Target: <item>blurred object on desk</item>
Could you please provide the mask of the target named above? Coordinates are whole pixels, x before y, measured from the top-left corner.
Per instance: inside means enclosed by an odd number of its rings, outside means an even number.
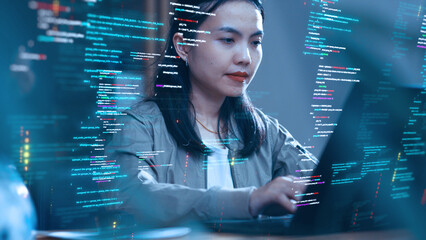
[[[32,201],[28,190],[15,168],[5,157],[0,155],[0,211],[1,215],[0,222],[0,239],[5,240],[24,240],[33,239],[34,237],[32,233],[36,223],[36,215]]]
[[[180,238],[185,236],[191,233],[191,229],[187,227],[172,227],[168,228],[162,228],[146,230],[140,230],[131,228],[121,229],[108,229],[99,231],[95,229],[78,231],[77,230],[67,231],[37,231],[37,239],[71,239],[75,240],[108,239],[146,239],[144,240],[153,239],[171,239]]]

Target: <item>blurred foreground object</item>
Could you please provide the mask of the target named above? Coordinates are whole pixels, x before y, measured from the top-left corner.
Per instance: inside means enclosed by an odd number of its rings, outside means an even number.
[[[33,232],[36,222],[36,215],[32,201],[29,192],[14,166],[6,161],[3,156],[0,156],[0,211],[1,215],[0,220],[0,240],[8,240],[33,239],[32,230]]]

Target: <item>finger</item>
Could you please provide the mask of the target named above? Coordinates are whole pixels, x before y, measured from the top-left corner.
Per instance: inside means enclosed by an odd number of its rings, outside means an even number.
[[[294,184],[297,184],[297,186],[295,185],[294,187],[298,189],[296,190],[303,193],[304,192],[305,192],[307,185],[305,184],[306,182],[306,180],[301,179],[301,178],[290,175],[286,176],[292,179]]]
[[[298,201],[300,201],[303,197],[303,193],[305,192],[304,190],[304,186],[295,186],[294,196],[293,200],[294,199]]]
[[[294,183],[293,186],[294,190],[295,188],[295,193],[298,194],[304,193],[306,189],[306,185],[302,183]]]
[[[288,175],[285,177],[291,179],[290,183],[291,182],[293,184],[292,187],[293,189],[294,187],[295,191],[302,192],[304,192],[306,186],[302,180],[301,182],[301,179],[297,177],[290,175]]]
[[[280,179],[287,181],[285,182],[293,183],[294,179],[291,175],[287,175],[289,176],[281,176]]]
[[[298,179],[296,177],[289,175],[284,177],[284,176],[277,179],[276,183],[280,192],[286,195],[288,199],[300,200],[302,196],[303,191],[304,193],[305,185],[301,183],[294,182],[294,179]]]
[[[290,176],[282,176],[277,178],[273,180],[273,189],[276,189],[276,192],[287,196],[287,198],[295,199],[294,195],[296,191],[299,191],[299,188],[295,188],[295,185],[294,185],[292,176],[288,175]]]
[[[300,200],[304,191],[304,186],[303,184],[295,183],[290,183],[285,186],[285,191],[284,191],[286,195],[289,199]]]
[[[299,191],[298,191],[293,188],[292,188],[288,190],[287,190],[285,194],[288,197],[286,198],[292,199],[298,201],[302,198],[301,197],[297,195],[300,194]]]
[[[279,204],[290,212],[293,213],[295,213],[297,207],[293,204],[287,196],[283,194],[280,194],[278,198],[278,202]]]
[[[298,178],[292,175],[286,175],[286,177],[291,178],[293,180],[297,180]]]
[[[291,178],[294,183],[299,183],[303,185],[304,187],[305,188],[306,188],[306,184],[304,184],[310,180],[308,180],[298,177],[296,177],[292,175],[288,175],[285,177]]]

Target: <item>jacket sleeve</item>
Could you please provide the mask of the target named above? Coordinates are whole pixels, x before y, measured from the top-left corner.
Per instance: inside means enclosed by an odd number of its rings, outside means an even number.
[[[274,135],[269,139],[272,139],[273,157],[274,162],[273,173],[273,178],[280,176],[291,175],[298,177],[308,176],[312,175],[318,163],[318,159],[308,151],[302,147],[300,143],[294,139],[287,129],[280,125],[276,119],[267,116],[268,125],[269,129],[267,130],[269,134]]]
[[[151,152],[155,149],[153,138],[162,136],[154,136],[153,124],[148,120],[144,122],[129,115],[124,117],[122,131],[114,135],[111,142],[107,146],[105,152],[109,161],[115,161],[120,167],[120,173],[111,181],[111,185],[120,191],[113,192],[122,203],[114,210],[120,210],[131,214],[141,223],[153,226],[161,226],[168,225],[187,218],[194,218],[203,220],[222,219],[243,219],[252,217],[249,212],[249,202],[250,194],[255,188],[244,188],[228,190],[220,188],[200,189],[174,184],[158,182],[158,172],[156,166],[161,163],[156,162],[155,157],[141,158],[140,152]]]

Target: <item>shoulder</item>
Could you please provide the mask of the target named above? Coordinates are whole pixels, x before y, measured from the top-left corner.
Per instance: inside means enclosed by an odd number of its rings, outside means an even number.
[[[290,132],[282,125],[281,125],[277,119],[268,115],[264,113],[259,109],[255,108],[265,127],[266,137],[266,142],[276,147],[279,146],[286,144],[291,145],[294,147],[301,148],[301,145],[294,138]]]
[[[162,120],[162,114],[158,106],[154,101],[146,100],[141,100],[141,101],[133,105],[129,109],[125,111],[125,115],[129,115],[138,120],[142,122],[149,122]]]
[[[142,131],[146,133],[154,134],[154,129],[159,130],[166,129],[166,127],[162,113],[157,105],[154,101],[145,100],[141,100],[133,105],[128,109],[120,113],[119,117],[117,117],[118,125],[119,123],[122,127],[121,133],[132,134],[138,134]]]
[[[137,156],[137,152],[146,151],[151,151],[154,147],[154,137],[157,129],[162,129],[161,121],[156,120],[161,116],[161,112],[154,102],[144,101],[140,101],[132,106],[128,109],[120,113],[117,117],[115,133],[109,136],[105,151],[111,153],[115,151],[120,152],[126,152]]]
[[[268,115],[264,114],[260,109],[256,108],[256,111],[262,119],[265,125],[266,129],[266,141],[273,145],[274,153],[277,153],[281,151],[281,149],[293,149],[295,152],[313,160],[316,165],[318,161],[314,155],[313,155],[302,146],[292,135],[285,127],[281,125],[277,119]],[[283,148],[284,145],[287,148]]]
[[[255,110],[257,114],[260,118],[265,127],[267,135],[269,136],[278,134],[280,131],[284,131],[287,134],[289,134],[287,130],[281,125],[277,119],[266,114],[258,108],[255,108]]]

